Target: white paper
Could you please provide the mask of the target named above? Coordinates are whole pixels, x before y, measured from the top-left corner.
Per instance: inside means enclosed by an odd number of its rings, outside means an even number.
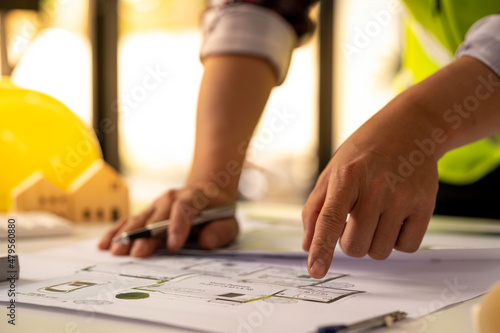
[[[426,250],[411,254],[395,253],[389,260],[353,259],[337,252],[330,273],[322,280],[311,279],[307,274],[304,254],[281,258],[275,253],[270,257],[248,254],[238,257],[233,253],[229,258],[182,255],[160,255],[141,260],[134,260],[128,257],[115,257],[95,249],[95,244],[86,242],[69,248],[51,250],[21,257],[21,282],[17,287],[17,302],[41,305],[52,309],[63,308],[137,319],[212,332],[314,332],[319,326],[349,323],[394,311],[406,311],[412,319],[423,316],[439,309],[477,296],[485,292],[500,276],[500,250]],[[0,301],[8,301],[5,290],[0,290]]]

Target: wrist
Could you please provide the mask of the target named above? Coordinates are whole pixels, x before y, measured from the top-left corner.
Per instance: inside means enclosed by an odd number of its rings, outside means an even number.
[[[422,108],[419,104],[412,101],[412,97],[405,92],[394,99],[378,112],[361,127],[353,136],[353,141],[360,150],[371,151],[390,159],[397,158],[411,159],[415,158],[424,161],[436,163],[439,159],[446,151],[447,134],[440,126],[439,121],[435,119],[429,114],[427,109]]]
[[[407,92],[403,93],[400,97],[402,105],[397,107],[402,119],[398,120],[404,124],[403,127],[407,134],[407,144],[415,150],[414,154],[420,154],[416,151],[421,151],[426,157],[431,158],[436,162],[447,152],[452,149],[451,147],[453,143],[455,133],[451,132],[443,119],[443,115],[446,110],[443,110],[441,106],[433,104],[432,99],[417,94],[410,88]]]
[[[227,166],[213,169],[207,169],[207,168],[192,170],[188,177],[187,184],[188,187],[195,187],[201,190],[205,196],[211,198],[216,197],[220,197],[224,200],[232,202],[236,201],[238,194],[238,185],[241,169],[236,163],[227,162]]]
[[[480,61],[470,57],[462,57],[401,94],[407,105],[418,111],[419,117],[423,122],[422,126],[427,126],[426,130],[428,137],[433,138],[432,131],[441,133],[439,142],[437,142],[435,155],[439,158],[449,151],[475,141],[498,133],[498,125],[500,117],[498,110],[500,99],[500,82],[494,72]]]

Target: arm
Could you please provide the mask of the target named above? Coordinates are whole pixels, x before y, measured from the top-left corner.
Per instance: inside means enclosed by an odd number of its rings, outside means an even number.
[[[317,0],[300,0],[290,6],[288,1],[267,1],[257,6],[245,0],[217,1],[218,5],[210,7],[203,17],[204,38],[200,54],[205,66],[205,70],[199,94],[197,121],[197,132],[194,157],[186,186],[182,189],[169,191],[158,199],[142,214],[118,222],[102,239],[99,245],[100,249],[108,249],[112,238],[117,234],[135,229],[170,217],[172,222],[168,231],[167,247],[174,250],[182,247],[188,237],[192,218],[202,209],[234,202],[236,198],[238,182],[248,143],[273,86],[284,81],[292,51],[298,38],[308,31],[307,9]],[[225,245],[236,237],[238,227],[234,218],[222,221],[214,221],[202,229],[197,240],[203,248],[212,249]],[[112,254],[130,254],[134,256],[148,256],[164,241],[160,238],[136,240],[133,245],[114,244],[111,248]]]
[[[204,62],[205,72],[201,85],[199,96],[196,131],[195,153],[188,181],[189,184],[215,182],[213,175],[225,170],[230,176],[225,182],[219,182],[226,192],[231,194],[232,199],[236,199],[239,176],[239,172],[235,174],[226,169],[235,169],[240,170],[244,160],[247,144],[259,119],[271,90],[276,82],[275,74],[267,62],[261,59],[247,56],[215,56],[207,58]]]
[[[482,62],[473,58],[464,56],[398,96],[353,133],[337,151],[320,177],[304,208],[303,215],[305,232],[303,246],[309,253],[308,268],[311,275],[316,278],[324,277],[331,262],[335,245],[339,237],[342,250],[348,255],[361,257],[367,254],[376,259],[386,259],[393,248],[407,252],[412,252],[418,249],[433,211],[438,186],[437,161],[443,154],[452,149],[491,135],[500,131],[500,80],[497,74]],[[349,212],[349,222],[345,222]]]
[[[170,190],[155,201],[151,207],[138,216],[119,221],[102,239],[99,245],[101,249],[110,249],[113,254],[120,255],[129,254],[140,257],[151,255],[163,240],[158,238],[136,240],[132,245],[115,244],[111,246],[110,241],[114,236],[170,217],[172,222],[169,227],[167,244],[169,249],[178,249],[184,245],[190,230],[190,221],[199,211],[211,206],[217,206],[231,203],[236,200],[238,182],[246,150],[246,145],[256,125],[270,92],[276,81],[274,72],[269,64],[262,59],[245,56],[212,56],[204,60],[205,70],[200,88],[197,115],[197,130],[194,157],[186,187],[179,190]],[[212,249],[222,246],[234,240],[239,230],[235,219],[215,221],[204,228],[199,236],[199,242],[202,247]]]

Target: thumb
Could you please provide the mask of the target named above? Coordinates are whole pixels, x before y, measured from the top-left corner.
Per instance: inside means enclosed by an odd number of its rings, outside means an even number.
[[[234,241],[237,236],[238,232],[238,222],[234,219],[223,219],[225,220],[214,221],[205,226],[201,232],[199,239],[199,243],[201,247],[205,249],[210,250],[216,249],[226,245]]]

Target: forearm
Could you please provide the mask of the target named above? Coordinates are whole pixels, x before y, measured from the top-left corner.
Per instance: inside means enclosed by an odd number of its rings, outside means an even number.
[[[205,72],[200,88],[197,116],[195,149],[193,161],[188,179],[188,184],[205,184],[209,182],[214,183],[227,193],[236,197],[238,182],[248,143],[263,110],[271,90],[277,81],[273,70],[267,62],[259,58],[248,56],[221,55],[208,57],[204,60]],[[216,181],[216,176],[222,172],[225,176],[224,181]]]
[[[442,144],[442,148],[438,150],[438,154],[443,154],[455,148],[495,134],[500,132],[500,78],[490,69],[478,60],[468,57],[463,57],[416,86],[412,94],[414,99],[421,109],[433,119],[433,126],[444,130],[448,139]]]
[[[383,127],[391,128],[387,135],[393,135],[394,144],[393,149],[399,149],[403,145],[416,146],[415,140],[421,141],[427,139],[433,140],[435,144],[435,149],[432,155],[436,161],[447,152],[453,149],[500,132],[500,78],[490,69],[478,60],[468,57],[462,57],[423,81],[407,90],[394,99],[375,116],[370,121],[384,123]]]

